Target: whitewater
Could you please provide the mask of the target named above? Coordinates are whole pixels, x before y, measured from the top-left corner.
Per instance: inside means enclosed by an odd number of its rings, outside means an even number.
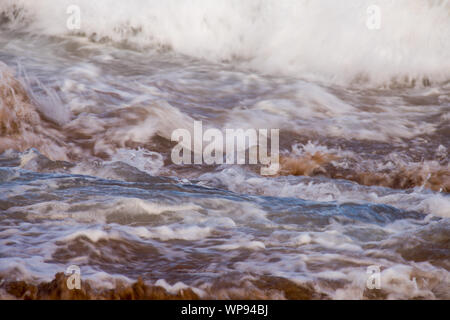
[[[406,0],[338,1],[324,0],[168,1],[0,0],[0,298],[115,298],[326,299],[450,299],[450,169],[448,154],[450,141],[450,0]],[[262,176],[260,164],[180,165],[171,160],[173,130],[182,129],[193,132],[194,121],[202,121],[204,129],[280,129],[280,170],[273,176]],[[84,288],[78,295],[63,288],[66,268],[79,265]],[[380,268],[381,288],[373,291],[367,287],[368,266]],[[379,25],[372,29],[370,24],[373,6],[379,9]],[[69,7],[79,10],[79,28],[68,28],[75,14]]]

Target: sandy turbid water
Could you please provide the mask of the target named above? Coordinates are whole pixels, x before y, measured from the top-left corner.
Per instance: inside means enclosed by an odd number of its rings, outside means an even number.
[[[2,299],[36,293],[15,289],[19,280],[37,288],[71,265],[80,266],[82,279],[93,287],[90,297],[112,298],[103,291],[130,285],[140,277],[148,286],[161,287],[174,297],[188,287],[197,298],[341,298],[449,299],[450,243],[450,171],[448,159],[450,140],[450,1],[441,1],[309,1],[55,1],[0,1],[0,288]],[[194,121],[202,121],[205,128],[280,129],[280,170],[275,176],[261,176],[259,165],[176,165],[171,161],[172,131],[179,128],[192,129]],[[374,3],[382,9],[380,30],[371,30],[366,27],[367,7]],[[81,29],[68,31],[66,8],[73,3],[81,8]],[[369,265],[381,269],[381,289],[373,291],[366,287]]]

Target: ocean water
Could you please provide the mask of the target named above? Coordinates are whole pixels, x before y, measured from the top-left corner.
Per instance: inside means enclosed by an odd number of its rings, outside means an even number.
[[[81,278],[97,290],[116,288],[118,282],[131,284],[140,277],[149,285],[159,286],[173,294],[190,287],[200,298],[427,299],[450,299],[450,170],[448,152],[450,141],[450,0],[301,1],[237,0],[148,1],[0,0],[0,298],[11,298],[10,284],[19,281],[37,285],[49,281],[72,265],[80,266]],[[192,129],[194,121],[202,121],[204,128],[280,129],[280,171],[274,176],[261,176],[259,165],[175,165],[171,160],[171,133],[178,128]],[[69,30],[67,26],[69,5],[80,7],[80,29]],[[368,8],[375,4],[380,10],[380,28],[368,28]],[[380,289],[369,289],[367,283],[370,268],[380,268]]]

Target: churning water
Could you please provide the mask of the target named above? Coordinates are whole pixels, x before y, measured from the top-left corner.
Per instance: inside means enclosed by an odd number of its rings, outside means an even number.
[[[0,297],[23,296],[10,288],[20,280],[32,285],[51,280],[70,265],[80,266],[82,280],[89,280],[94,290],[113,289],[120,283],[130,284],[140,277],[149,285],[159,286],[173,294],[190,287],[199,298],[450,298],[450,170],[447,151],[450,146],[450,4],[449,0],[296,1],[229,0],[155,1],[18,1],[0,0]],[[276,176],[262,176],[256,165],[174,165],[171,160],[171,133],[178,128],[191,129],[195,120],[211,128],[280,128],[280,170]],[[366,26],[367,7],[373,3],[381,8],[381,27],[374,31]],[[81,29],[67,30],[67,7],[73,3],[81,9]],[[368,265],[381,269],[381,290],[373,291],[366,287]]]

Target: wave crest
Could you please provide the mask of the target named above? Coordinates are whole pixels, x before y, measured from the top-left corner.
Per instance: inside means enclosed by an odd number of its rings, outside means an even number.
[[[273,1],[251,0],[242,2],[238,0],[217,1],[197,0],[186,2],[172,1],[98,1],[74,0],[56,1],[52,0],[34,1],[5,1],[0,7],[2,21],[14,28],[25,25],[28,32],[61,36],[72,34],[84,35],[95,41],[108,39],[112,41],[131,43],[142,49],[153,46],[171,48],[177,52],[199,58],[215,61],[233,61],[263,72],[317,79],[321,81],[342,83],[367,82],[374,84],[386,83],[400,85],[428,85],[433,82],[446,82],[450,77],[450,1],[371,0],[338,2],[327,0],[316,1],[296,0]],[[74,4],[78,5],[81,12],[81,29],[72,31],[67,29],[67,7]],[[378,6],[380,14],[380,27],[374,31],[367,26],[370,13],[367,9],[374,5]]]

